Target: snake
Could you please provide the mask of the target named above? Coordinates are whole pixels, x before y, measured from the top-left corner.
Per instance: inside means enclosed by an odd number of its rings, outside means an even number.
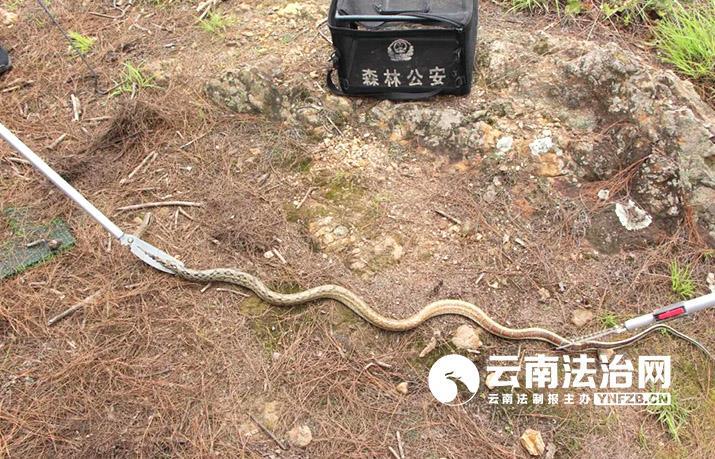
[[[469,319],[486,331],[498,337],[509,340],[529,340],[546,342],[562,350],[579,351],[606,349],[617,349],[632,345],[654,332],[658,330],[664,330],[677,337],[689,342],[701,350],[711,359],[715,359],[705,347],[696,340],[663,323],[656,324],[624,339],[615,341],[577,340],[570,340],[550,330],[538,327],[514,328],[504,326],[492,318],[481,308],[470,302],[454,299],[445,299],[431,302],[409,317],[397,319],[384,316],[370,306],[358,295],[342,286],[330,284],[325,284],[294,293],[283,293],[272,290],[258,277],[234,268],[220,268],[201,270],[189,269],[179,262],[152,257],[182,279],[199,283],[221,282],[236,285],[250,290],[262,301],[275,306],[295,306],[319,300],[334,300],[346,306],[368,323],[382,330],[394,332],[402,332],[414,329],[432,318],[448,315],[456,315]]]

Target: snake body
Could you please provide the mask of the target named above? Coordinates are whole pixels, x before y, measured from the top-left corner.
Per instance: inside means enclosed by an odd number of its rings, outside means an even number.
[[[248,273],[232,268],[221,268],[202,270],[189,269],[176,262],[156,259],[183,279],[202,283],[215,282],[223,282],[243,287],[252,291],[259,298],[269,304],[280,306],[293,306],[323,299],[330,299],[340,302],[366,321],[374,326],[387,331],[405,331],[413,329],[432,318],[445,315],[457,315],[470,319],[486,331],[496,336],[511,340],[533,340],[546,342],[555,346],[567,348],[571,351],[579,351],[599,349],[616,349],[631,345],[656,330],[666,330],[676,336],[690,342],[712,357],[702,345],[693,339],[664,324],[657,324],[627,338],[617,341],[597,341],[591,340],[574,342],[552,331],[540,327],[518,328],[510,328],[499,323],[490,317],[483,309],[472,303],[460,300],[446,299],[430,303],[413,315],[402,319],[389,318],[380,314],[355,293],[339,285],[326,284],[295,293],[280,293],[269,288],[258,278]]]

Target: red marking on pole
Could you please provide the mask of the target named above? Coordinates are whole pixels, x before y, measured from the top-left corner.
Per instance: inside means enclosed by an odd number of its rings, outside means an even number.
[[[656,319],[659,320],[664,320],[675,317],[686,313],[685,308],[681,306],[681,307],[676,308],[668,311],[666,311],[660,314],[656,315]]]

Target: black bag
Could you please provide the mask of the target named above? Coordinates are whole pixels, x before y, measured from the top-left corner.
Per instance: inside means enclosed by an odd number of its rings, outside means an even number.
[[[328,72],[327,85],[335,94],[372,96],[396,100],[420,99],[439,94],[466,94],[471,90],[478,18],[477,0],[331,0],[328,22],[334,48],[333,61],[334,68]],[[338,86],[332,81],[333,70],[337,70]]]

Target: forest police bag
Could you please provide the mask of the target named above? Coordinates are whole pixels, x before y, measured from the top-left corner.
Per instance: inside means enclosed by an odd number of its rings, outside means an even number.
[[[373,96],[396,100],[422,99],[438,94],[467,94],[471,89],[478,17],[477,0],[332,0],[328,20],[334,49],[333,68],[328,72],[327,85],[335,94]],[[337,69],[338,85],[333,80],[333,72]]]

